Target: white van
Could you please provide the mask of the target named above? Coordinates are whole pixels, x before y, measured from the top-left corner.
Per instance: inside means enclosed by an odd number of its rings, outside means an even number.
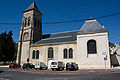
[[[39,70],[46,69],[47,69],[47,66],[42,62],[35,62],[35,69],[41,69]]]
[[[58,70],[64,70],[65,66],[65,64],[61,61],[54,61],[54,59],[51,63],[50,68],[53,70],[51,71]]]

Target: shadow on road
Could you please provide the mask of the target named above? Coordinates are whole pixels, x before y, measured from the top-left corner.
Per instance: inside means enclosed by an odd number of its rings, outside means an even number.
[[[4,72],[5,71],[1,71],[0,69],[0,73]]]

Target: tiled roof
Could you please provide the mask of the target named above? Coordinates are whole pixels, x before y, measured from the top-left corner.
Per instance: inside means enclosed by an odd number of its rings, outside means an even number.
[[[91,20],[89,20],[85,21],[85,22],[81,29],[79,33],[85,33],[94,32],[105,31],[105,28],[98,23],[97,20],[93,19]]]
[[[52,44],[63,43],[74,42],[78,39],[76,37],[78,36],[76,36],[78,31],[72,31],[70,32],[66,32],[60,33],[48,34],[50,35],[46,34],[48,35],[43,35],[44,37],[47,36],[48,38],[45,38],[31,45],[41,45]],[[48,37],[48,36],[49,36],[50,37]]]

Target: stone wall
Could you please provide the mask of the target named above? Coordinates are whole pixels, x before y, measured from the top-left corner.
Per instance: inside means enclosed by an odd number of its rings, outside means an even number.
[[[68,62],[76,62],[77,58],[77,54],[76,43],[71,43],[67,44],[61,44],[51,45],[37,46],[31,46],[30,51],[30,62],[34,64],[35,64],[36,61],[44,62],[48,67],[49,69],[50,65],[48,65],[48,61],[51,60],[56,60],[64,62],[66,64]],[[73,59],[64,59],[63,56],[63,51],[66,47],[66,49],[72,48],[73,50]],[[35,51],[39,50],[40,54],[39,56],[39,60],[35,59],[32,59],[32,53],[34,49]],[[48,50],[51,46],[53,48],[54,58],[52,59],[48,59]]]

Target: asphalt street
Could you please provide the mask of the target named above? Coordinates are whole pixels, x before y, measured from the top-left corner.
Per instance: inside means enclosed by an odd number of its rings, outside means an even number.
[[[14,71],[8,70],[0,69],[0,80],[120,80],[120,72],[113,72],[107,73],[109,72],[105,73],[106,72],[102,73],[91,73],[77,74],[61,74],[63,73],[59,74],[42,74],[34,73],[26,72]]]

